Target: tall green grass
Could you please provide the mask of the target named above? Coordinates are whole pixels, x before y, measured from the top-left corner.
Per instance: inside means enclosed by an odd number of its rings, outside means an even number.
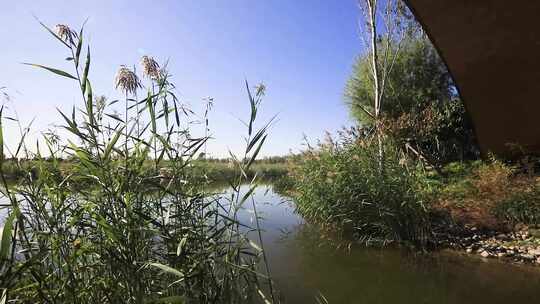
[[[169,73],[150,58],[143,58],[143,71],[147,77],[142,80],[132,71],[123,66],[117,77],[117,87],[123,92],[124,98],[107,103],[93,92],[91,77],[91,55],[83,29],[75,33],[68,26],[58,25],[55,32],[42,24],[68,54],[66,60],[73,64],[73,70],[69,72],[37,64],[28,64],[53,73],[76,85],[81,93],[81,107],[72,109],[69,113],[59,112],[65,130],[71,134],[69,143],[59,142],[46,135],[33,147],[27,146],[23,133],[16,150],[9,156],[0,133],[0,175],[3,212],[7,213],[0,239],[0,279],[1,303],[233,303],[253,301],[256,296],[266,302],[274,301],[271,279],[258,269],[265,252],[248,238],[248,233],[259,230],[238,221],[237,213],[241,206],[249,201],[258,181],[256,177],[247,178],[265,140],[268,123],[259,129],[255,128],[258,109],[264,93],[264,87],[259,87],[254,91],[246,84],[250,108],[245,155],[233,157],[234,177],[228,180],[234,190],[230,196],[220,197],[206,193],[207,182],[194,178],[189,170],[197,154],[204,150],[209,136],[191,137],[190,112],[184,109],[177,98]],[[28,162],[12,161],[6,166],[6,158],[33,160],[31,164],[40,174],[35,174],[25,166]],[[10,171],[24,172],[14,184],[8,181]],[[72,166],[67,172],[61,171],[64,158],[69,158]],[[240,184],[250,182],[248,194],[240,194]],[[0,131],[5,120],[0,109]],[[165,162],[167,169],[166,177],[160,170]],[[120,107],[123,112],[113,112]]]
[[[391,141],[387,140],[384,146],[385,155],[381,170],[378,161],[378,146],[372,138],[360,139],[330,140],[326,143],[310,148],[298,157],[291,170],[286,184],[291,188],[289,192],[295,199],[299,211],[302,215],[323,223],[336,224],[340,227],[353,232],[358,239],[369,244],[382,244],[392,241],[408,242],[423,248],[430,238],[431,231],[427,201],[421,190],[424,185],[421,173]]]

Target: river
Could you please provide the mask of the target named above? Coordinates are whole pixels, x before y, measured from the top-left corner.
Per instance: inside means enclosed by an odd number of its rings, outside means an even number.
[[[497,304],[540,303],[540,268],[512,264],[469,256],[453,252],[442,252],[419,255],[397,249],[377,249],[356,245],[338,250],[331,240],[321,238],[318,228],[305,222],[294,210],[293,202],[272,191],[272,187],[268,185],[257,188],[254,193],[257,210],[263,218],[260,223],[263,230],[263,240],[267,255],[271,274],[275,282],[275,286],[283,303],[317,303],[316,296],[322,294],[329,303],[364,303],[369,304],[424,303]],[[240,213],[240,221],[251,222],[252,213],[247,210]]]

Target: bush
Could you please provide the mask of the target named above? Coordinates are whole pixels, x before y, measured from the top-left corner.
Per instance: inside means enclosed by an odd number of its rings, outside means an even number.
[[[388,76],[386,89],[384,93],[384,105],[380,111],[388,134],[401,143],[407,143],[430,158],[435,162],[443,164],[453,161],[475,159],[479,158],[479,151],[471,121],[462,102],[459,98],[450,74],[434,47],[425,35],[414,35],[406,37],[397,56],[392,69]],[[365,53],[357,59],[353,67],[353,71],[346,85],[345,92],[351,115],[357,120],[360,125],[369,127],[374,125],[373,118],[365,113],[365,109],[373,113],[373,79],[370,72],[372,57],[370,53]]]
[[[378,146],[369,140],[343,145],[333,144],[322,146],[317,151],[309,150],[301,157],[292,170],[291,176],[294,181],[294,194],[299,212],[305,216],[326,223],[336,223],[343,227],[352,228],[358,238],[367,242],[407,241],[419,246],[424,246],[429,238],[430,230],[428,211],[425,205],[425,199],[420,190],[424,179],[414,165],[410,166],[398,148],[389,141],[385,145],[385,156],[381,173],[378,163]]]
[[[522,223],[527,224],[540,224],[540,187],[537,186],[529,191],[517,192],[510,196],[510,197],[499,204],[494,208],[494,212],[497,217],[512,224]]]
[[[441,164],[446,164],[450,162],[477,159],[479,158],[479,149],[476,143],[471,121],[466,112],[463,103],[458,99],[444,102],[425,104],[420,104],[416,107],[405,111],[396,118],[389,117],[385,117],[385,124],[392,137],[398,139],[403,144],[408,144],[413,146],[417,150],[428,156],[435,162]]]
[[[434,208],[449,212],[454,221],[463,225],[468,225],[483,229],[496,230],[507,230],[507,223],[524,222],[529,222],[535,206],[535,196],[540,192],[535,192],[538,186],[535,179],[520,173],[519,168],[495,159],[486,161],[458,162],[449,164],[442,169],[447,177],[438,177],[435,182],[436,186],[434,193],[436,197]]]

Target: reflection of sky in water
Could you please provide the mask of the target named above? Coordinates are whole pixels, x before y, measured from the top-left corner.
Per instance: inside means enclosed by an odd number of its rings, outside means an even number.
[[[345,303],[416,304],[420,303],[465,304],[479,304],[540,303],[540,268],[513,265],[491,260],[487,261],[474,257],[457,255],[452,253],[435,253],[427,255],[413,255],[394,249],[369,249],[356,245],[349,251],[337,249],[321,238],[320,233],[316,226],[308,224],[295,212],[293,203],[273,192],[271,186],[261,186],[254,191],[254,198],[259,216],[263,218],[260,222],[263,231],[263,239],[272,275],[284,303],[316,303],[314,296],[320,292],[328,299],[329,303]],[[239,221],[255,228],[252,201],[247,199],[243,210],[239,212]],[[0,219],[5,218],[6,209],[0,208]],[[241,190],[244,194],[248,187],[243,186]],[[258,242],[256,235],[252,235],[253,239]],[[5,198],[0,204],[6,203]]]

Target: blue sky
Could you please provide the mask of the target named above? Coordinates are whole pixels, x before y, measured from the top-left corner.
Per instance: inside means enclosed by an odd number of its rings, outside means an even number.
[[[79,105],[79,94],[73,82],[23,65],[19,62],[33,62],[69,70],[71,66],[64,59],[67,55],[60,45],[38,25],[33,14],[50,27],[62,22],[78,29],[85,19],[89,17],[86,29],[92,51],[93,64],[91,74],[94,91],[113,99],[118,95],[112,83],[118,66],[138,64],[140,56],[148,54],[160,61],[170,58],[169,68],[182,100],[188,103],[196,110],[200,110],[203,98],[210,96],[216,99],[210,125],[214,139],[208,147],[211,156],[227,156],[227,148],[237,152],[242,145],[244,128],[237,118],[246,117],[249,110],[243,82],[247,78],[253,85],[263,81],[268,89],[261,111],[261,122],[278,113],[278,122],[272,127],[263,155],[280,155],[301,149],[303,133],[312,139],[323,137],[325,129],[332,132],[351,123],[343,97],[344,86],[355,57],[361,50],[357,22],[359,12],[355,0],[306,0],[302,1],[280,0],[264,1],[242,0],[212,1],[208,0],[110,1],[58,1],[4,0],[0,14],[0,52],[0,87],[5,86],[14,99],[9,108],[15,108],[24,123],[36,118],[32,133],[34,137],[60,119],[55,108],[69,110],[72,105]],[[13,142],[17,137],[13,128],[8,128],[7,139]]]

